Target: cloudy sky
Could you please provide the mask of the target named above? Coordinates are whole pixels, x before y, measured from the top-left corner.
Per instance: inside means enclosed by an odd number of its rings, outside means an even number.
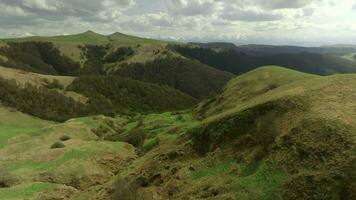
[[[310,46],[324,44],[349,43],[356,44],[356,0],[0,0],[0,37],[16,37],[34,35],[53,35],[77,33],[91,30],[105,34],[120,32],[146,37],[184,41],[227,41],[238,43],[291,44]]]

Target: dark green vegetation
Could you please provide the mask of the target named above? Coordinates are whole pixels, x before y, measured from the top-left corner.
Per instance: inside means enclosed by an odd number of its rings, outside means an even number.
[[[54,85],[58,86],[58,83],[51,83],[49,88],[42,86],[36,86],[29,84],[21,86],[14,80],[8,80],[0,78],[0,98],[2,105],[13,107],[22,112],[44,119],[63,122],[71,118],[100,114],[104,114],[110,116],[121,113],[140,112],[155,112],[188,108],[196,103],[195,99],[179,91],[169,87],[156,85],[115,76],[84,76],[76,79],[66,90],[74,91],[89,98],[87,102],[81,102],[65,95],[60,90],[52,89]]]
[[[6,106],[13,107],[22,112],[45,119],[57,121],[64,121],[71,118],[76,117],[88,115],[90,113],[86,105],[71,98],[65,96],[60,92],[56,90],[47,89],[46,87],[39,87],[28,84],[23,87],[17,84],[15,80],[8,80],[0,78],[0,95],[1,105]]]
[[[134,54],[134,50],[130,47],[120,47],[116,49],[115,49],[109,45],[104,45],[106,46],[100,45],[86,45],[83,47],[81,47],[83,53],[86,60],[84,64],[82,69],[81,74],[106,74],[108,70],[109,69],[105,69],[105,64],[114,63],[120,62],[123,61]]]
[[[16,68],[30,71],[35,72],[47,74],[72,75],[76,74],[81,66],[69,58],[61,54],[57,47],[55,47],[53,43],[45,42],[26,42],[20,43],[14,42],[10,42],[4,47],[0,47],[0,53],[8,58],[7,62],[3,61],[0,64],[1,65],[8,67]]]
[[[165,59],[160,59],[144,64],[137,63],[131,64],[125,64],[115,71],[113,74],[147,82],[156,83],[162,85],[166,85],[177,89],[196,98],[201,99],[209,95],[218,93],[227,81],[234,76],[230,73],[219,71],[213,68],[193,60],[178,58],[169,58]]]
[[[291,53],[285,53],[281,49],[279,53],[267,55],[260,55],[257,53],[252,53],[246,50],[239,51],[235,49],[215,49],[192,46],[175,45],[171,47],[184,56],[190,58],[195,59],[203,63],[214,67],[220,70],[231,72],[235,74],[239,74],[247,72],[257,68],[261,66],[272,65],[284,66],[288,68],[303,72],[322,75],[327,75],[337,73],[352,73],[356,72],[356,62],[340,58],[338,54],[326,54],[304,51],[298,51]],[[354,53],[356,49],[352,49]]]
[[[68,89],[89,97],[89,106],[91,106],[95,113],[100,113],[107,114],[135,112],[157,112],[167,110],[174,110],[187,108],[193,105],[196,101],[195,99],[179,91],[169,87],[147,83],[125,78],[121,78],[117,76],[82,76],[78,78],[70,85]]]
[[[65,148],[65,145],[61,142],[54,142],[56,143],[52,144],[50,148],[52,149]]]

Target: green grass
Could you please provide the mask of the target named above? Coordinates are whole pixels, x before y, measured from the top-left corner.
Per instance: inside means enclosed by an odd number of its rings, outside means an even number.
[[[75,149],[70,150],[66,152],[63,156],[58,159],[52,160],[45,162],[37,162],[30,160],[23,160],[10,162],[0,163],[0,165],[3,164],[9,167],[13,171],[17,174],[21,174],[24,171],[50,171],[55,169],[71,161],[75,161],[79,163],[79,162],[90,158],[99,157],[107,153],[120,151],[123,147],[123,143],[95,142],[91,142]]]
[[[265,162],[261,162],[256,167],[255,165],[251,166],[247,166],[242,170],[248,173],[250,175],[244,176],[242,173],[242,176],[236,178],[237,182],[236,191],[236,199],[244,199],[244,194],[248,194],[249,198],[259,199],[264,200],[273,200],[279,198],[278,194],[280,194],[280,189],[283,183],[287,178],[285,173],[279,170],[275,169],[271,167]]]
[[[144,152],[148,152],[153,149],[159,145],[159,140],[156,138],[151,138],[153,139],[146,140],[143,146],[143,148]]]
[[[234,160],[230,160],[228,161],[222,162],[216,165],[209,167],[204,168],[193,173],[192,172],[192,177],[193,179],[197,179],[214,176],[219,175],[219,174],[228,172],[232,166],[239,163],[238,161]]]
[[[23,127],[4,126],[0,126],[0,148],[4,147],[8,141],[10,139],[17,136],[25,134],[25,135],[32,136],[40,134],[41,130],[41,129],[34,127],[27,127],[29,128]]]
[[[1,107],[0,108],[0,148],[4,147],[4,146],[9,140],[10,139],[17,136],[22,135],[34,136],[43,133],[43,128],[47,126],[53,125],[54,123],[36,118],[16,111],[11,111],[8,109]]]
[[[253,199],[270,200],[278,199],[278,195],[282,184],[287,178],[285,173],[279,170],[275,169],[263,161],[261,162],[248,165],[241,163],[236,160],[229,160],[227,161],[218,163],[215,165],[203,168],[192,173],[191,177],[195,180],[205,178],[213,177],[220,178],[225,177],[221,175],[223,174],[232,177],[234,180],[236,199],[249,199],[252,197]],[[238,171],[228,174],[234,165],[238,166]]]
[[[297,87],[290,88],[287,86],[304,82],[307,80],[318,79],[320,76],[308,74],[276,66],[268,66],[266,67],[262,67],[237,77],[228,82],[222,94],[209,101],[202,102],[197,109],[198,113],[210,121],[227,116],[232,115],[247,108],[275,99],[282,97],[285,97],[297,94],[301,92]]]
[[[32,183],[34,184],[22,185],[17,186],[10,188],[4,188],[0,189],[0,197],[2,200],[19,199],[25,199],[30,198],[39,193],[42,192],[48,191],[53,189],[57,186],[56,185],[48,183]]]

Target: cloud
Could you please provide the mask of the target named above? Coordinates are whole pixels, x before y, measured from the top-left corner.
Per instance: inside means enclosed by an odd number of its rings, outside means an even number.
[[[55,5],[49,5],[47,1],[45,0],[23,0],[21,5],[26,8],[42,10],[54,11],[58,9],[57,8]]]
[[[217,1],[213,0],[164,0],[164,3],[168,12],[177,15],[191,16],[202,15],[206,15],[213,14],[217,8],[218,6]]]
[[[243,21],[250,22],[269,21],[274,21],[282,19],[283,17],[282,15],[278,14],[271,13],[260,10],[252,9],[246,9],[244,10],[240,8],[235,8],[229,7],[225,9],[224,10],[220,16],[224,19],[230,20],[233,21]]]
[[[306,6],[316,0],[252,0],[252,2],[254,2],[259,6],[265,9],[277,9],[292,8],[296,9],[297,8],[301,8]]]
[[[52,35],[66,33],[77,33],[90,29],[102,33],[111,33],[116,31],[143,36],[161,38],[176,38],[183,41],[196,40],[214,41],[215,40],[224,41],[264,42],[269,41],[273,43],[277,42],[314,41],[333,41],[337,42],[336,38],[342,43],[346,43],[354,38],[356,11],[356,5],[354,0],[229,0],[161,0],[157,1],[137,0],[0,0],[0,37],[7,37],[29,33],[36,35]]]

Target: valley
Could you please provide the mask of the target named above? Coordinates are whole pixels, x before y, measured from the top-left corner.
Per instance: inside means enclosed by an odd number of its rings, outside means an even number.
[[[237,47],[226,44],[186,44],[141,38],[118,33],[103,35],[90,31],[81,34],[49,37],[34,37],[0,40],[0,199],[11,200],[123,200],[210,199],[214,200],[255,199],[356,199],[356,159],[355,155],[356,129],[356,62],[350,58],[352,49],[293,48],[287,53],[284,47]],[[231,47],[245,50],[239,52]]]

